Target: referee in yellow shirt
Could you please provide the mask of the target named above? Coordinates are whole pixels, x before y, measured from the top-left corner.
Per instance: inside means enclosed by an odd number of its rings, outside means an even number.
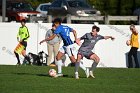
[[[138,32],[136,28],[135,29],[135,25],[131,24],[130,27],[130,31],[132,32],[130,40],[129,40],[126,42],[128,46],[129,44],[131,47],[131,48],[128,54],[128,68],[133,68],[132,57],[133,55],[135,63],[135,68],[139,68],[139,64],[137,55],[137,51],[139,47],[138,34]]]
[[[30,64],[30,59],[29,58],[26,54],[26,50],[28,38],[30,37],[28,30],[28,29],[25,25],[26,21],[25,23],[25,20],[22,20],[21,23],[22,26],[20,27],[17,35],[17,40],[19,43],[16,47],[14,51],[16,57],[18,62],[17,61],[17,65],[18,65],[22,64],[20,62],[19,56],[21,53]]]

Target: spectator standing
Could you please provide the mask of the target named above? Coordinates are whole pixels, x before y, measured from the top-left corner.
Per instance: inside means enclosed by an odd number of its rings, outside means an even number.
[[[137,29],[136,29],[134,24],[131,24],[130,27],[130,31],[132,32],[130,40],[127,40],[126,44],[129,46],[130,44],[131,48],[128,54],[128,68],[132,68],[133,66],[132,59],[132,55],[134,57],[135,65],[136,65],[135,68],[139,68],[139,64],[137,55],[137,51],[139,47],[139,41],[138,40],[139,36],[138,38],[138,33]]]
[[[61,37],[58,35],[54,38],[52,40],[48,41],[46,39],[53,35],[54,32],[56,28],[54,24],[52,24],[52,29],[49,29],[46,33],[45,39],[40,42],[40,44],[44,42],[48,43],[47,44],[48,56],[47,61],[47,65],[48,67],[51,63],[52,56],[54,55],[54,62],[56,62],[56,56],[59,50],[60,45],[61,41]]]

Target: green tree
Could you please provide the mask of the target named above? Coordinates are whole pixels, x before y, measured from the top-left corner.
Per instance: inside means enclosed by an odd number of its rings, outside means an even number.
[[[128,1],[124,0],[88,0],[88,2],[92,5],[93,5],[99,10],[100,10],[103,15],[107,14],[110,15],[132,15],[134,10],[139,7],[140,7],[140,0],[126,0]]]
[[[26,1],[31,3],[34,8],[36,8],[39,4],[44,3],[52,2],[54,0],[26,0]]]
[[[86,0],[90,5],[95,6],[95,8],[101,11],[102,15],[132,15],[134,10],[139,7],[140,7],[140,0]],[[35,6],[35,8],[41,3],[46,3],[54,1],[52,0],[25,0],[31,3],[34,8]]]

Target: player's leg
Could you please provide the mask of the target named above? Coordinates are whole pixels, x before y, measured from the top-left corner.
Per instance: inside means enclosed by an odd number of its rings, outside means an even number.
[[[65,48],[66,52],[67,53],[69,57],[71,62],[75,64],[75,78],[78,79],[79,79],[78,70],[79,66],[79,62],[75,62],[77,61],[74,55],[75,53],[75,49],[73,45],[69,45],[71,46]]]
[[[63,76],[62,71],[62,67],[63,65],[62,60],[62,56],[64,56],[64,52],[60,52],[64,49],[61,48],[56,57],[57,62],[56,63],[58,71],[58,73],[55,77]]]
[[[14,53],[16,57],[18,62],[17,61],[17,65],[21,65],[19,57],[19,54],[21,54],[21,52],[24,48],[24,46],[19,43],[16,47],[14,51]]]
[[[53,49],[53,45],[47,44],[48,55],[47,60],[47,65],[48,67],[51,63],[52,55]]]
[[[76,58],[75,57],[77,54],[76,50],[77,51],[75,47],[72,45],[66,48],[66,52],[68,55],[72,63],[75,63],[75,71],[79,70],[78,69],[80,65],[80,69],[81,68],[85,71],[86,71],[86,67],[81,63],[81,60],[77,62]],[[74,72],[76,73],[78,72]],[[78,70],[76,70],[76,69],[77,69]]]
[[[31,63],[29,56],[26,55],[26,52],[27,42],[23,41],[21,43],[24,47],[24,48],[21,53],[24,57],[29,63],[30,65]]]
[[[57,43],[55,44],[53,50],[54,48],[54,59],[56,65],[56,57],[58,53],[60,45],[61,44]]]
[[[19,54],[14,51],[14,53],[16,57],[18,62],[17,61],[17,65],[18,65],[22,64],[20,63]]]
[[[77,63],[77,61],[75,57],[76,57],[78,53],[75,47],[73,46],[75,45],[71,45],[71,46],[66,48],[66,52],[68,55],[71,61],[71,62],[77,64],[75,63],[79,64],[80,68],[82,68],[85,72],[86,68],[82,63],[81,60]]]
[[[82,56],[80,54],[78,55],[77,56],[77,61],[74,56],[70,56],[69,59],[70,57],[71,62],[75,63],[75,78],[78,79],[79,79],[79,76],[78,71],[79,67],[83,69],[85,72],[87,76],[87,71],[86,67],[82,64],[81,60]],[[88,72],[89,72],[89,71],[88,70]]]
[[[82,55],[78,54],[77,55],[77,59],[75,65],[75,78],[78,79],[79,79],[79,75],[78,71],[81,59],[82,59]]]
[[[90,57],[91,60],[95,60],[94,61],[90,69],[89,68],[89,73],[91,77],[95,78],[93,74],[93,73],[95,70],[100,60],[100,59],[96,54],[92,54]]]

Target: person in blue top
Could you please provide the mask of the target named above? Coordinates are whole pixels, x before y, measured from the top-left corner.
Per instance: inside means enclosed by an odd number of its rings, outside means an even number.
[[[61,19],[59,18],[55,18],[57,19],[54,19],[53,23],[56,27],[56,30],[55,30],[53,35],[46,39],[45,40],[47,41],[51,40],[56,36],[59,34],[61,37],[63,41],[64,45],[60,48],[58,53],[56,57],[57,63],[56,62],[58,69],[58,73],[55,77],[63,76],[62,71],[62,67],[63,63],[62,62],[62,58],[65,54],[66,53],[67,53],[72,63],[75,63],[76,61],[76,60],[74,56],[75,51],[76,51],[74,46],[74,42],[71,40],[70,33],[71,31],[73,34],[76,41],[77,39],[77,34],[75,30],[67,26],[63,25],[61,25]],[[86,69],[83,64],[80,64],[80,66],[86,73]],[[44,42],[45,41],[41,41],[40,43]]]

